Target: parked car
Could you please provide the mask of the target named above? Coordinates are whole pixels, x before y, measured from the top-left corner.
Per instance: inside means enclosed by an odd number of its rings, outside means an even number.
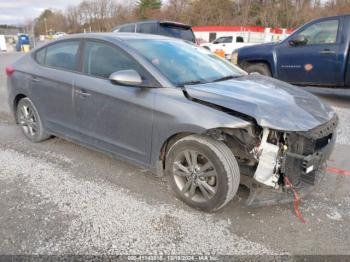
[[[123,32],[144,33],[149,34],[162,35],[170,37],[178,38],[195,43],[196,43],[195,36],[190,25],[188,25],[176,22],[166,21],[153,20],[149,21],[142,21],[134,23],[127,24],[119,26],[113,29],[113,32]]]
[[[220,50],[223,50],[225,54],[225,58],[229,60],[231,59],[232,53],[242,47],[247,46],[255,45],[258,43],[248,43],[244,42],[244,38],[241,36],[234,36],[236,37],[230,36],[224,36],[218,38],[212,42],[211,43],[207,43],[201,44],[201,46],[213,52],[216,52]]]
[[[68,34],[64,32],[56,32],[56,33],[52,35],[53,40],[54,39],[57,39],[67,36]]]
[[[249,187],[252,194],[247,203],[259,205],[291,201],[287,179],[303,194],[311,189],[323,164],[328,158],[335,143],[337,116],[333,110],[314,96],[291,85],[271,78],[255,74],[249,75],[237,67],[202,48],[178,39],[144,34],[107,33],[103,34],[82,34],[55,41],[45,45],[25,56],[11,66],[7,67],[9,104],[24,135],[32,142],[40,142],[54,135],[94,148],[150,169],[160,175],[165,174],[176,195],[190,206],[208,211],[215,211],[225,206],[235,195],[240,183]],[[268,192],[268,198],[259,198],[258,192]]]
[[[350,58],[349,54],[350,36],[350,14],[341,16],[327,17],[315,20],[301,27],[283,41],[279,43],[270,43],[252,47],[248,47],[242,48],[233,53],[232,61],[248,72],[257,72],[264,75],[272,76],[281,80],[300,85],[315,85],[331,87],[350,87]]]

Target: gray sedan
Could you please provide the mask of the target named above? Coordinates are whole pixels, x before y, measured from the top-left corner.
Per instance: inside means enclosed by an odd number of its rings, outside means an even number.
[[[235,195],[240,184],[246,185],[252,193],[246,202],[250,205],[261,205],[292,201],[291,188],[299,190],[301,195],[309,191],[316,182],[318,172],[331,153],[335,140],[337,117],[333,110],[313,96],[281,81],[254,74],[250,75],[204,49],[184,41],[160,36],[120,33],[75,35],[50,43],[35,50],[7,68],[9,101],[17,122],[28,139],[33,142],[41,142],[53,136],[58,136],[104,152],[150,169],[159,175],[166,175],[175,195],[191,206],[207,211],[215,211],[225,206]]]

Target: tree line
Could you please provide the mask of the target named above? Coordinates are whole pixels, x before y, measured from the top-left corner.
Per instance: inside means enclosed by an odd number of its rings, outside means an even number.
[[[350,13],[350,0],[237,0],[140,0],[136,1],[132,0],[85,0],[76,6],[70,6],[65,11],[55,10],[44,10],[29,26],[34,26],[36,35],[46,34],[50,31],[61,31],[69,33],[76,33],[90,31],[97,32],[110,31],[116,26],[121,24],[140,20],[153,19],[171,20],[181,22],[195,26],[202,25],[252,25],[268,27],[295,28],[310,20],[324,16],[343,14]]]

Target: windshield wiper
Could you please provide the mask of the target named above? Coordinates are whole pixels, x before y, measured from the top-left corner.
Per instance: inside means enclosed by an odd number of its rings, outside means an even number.
[[[205,82],[198,80],[192,80],[194,81],[183,82],[178,84],[179,87],[184,87],[186,85],[191,85],[202,84]]]
[[[216,82],[223,81],[236,78],[241,77],[238,75],[230,75],[228,76],[222,77],[214,80],[211,82]]]

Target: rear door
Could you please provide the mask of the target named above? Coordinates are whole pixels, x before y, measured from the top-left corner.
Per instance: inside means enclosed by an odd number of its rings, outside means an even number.
[[[92,40],[86,40],[84,46],[82,68],[83,74],[78,75],[74,83],[74,98],[77,116],[77,122],[79,126],[83,141],[103,150],[120,155],[125,158],[133,160],[143,164],[149,162],[151,147],[151,138],[153,122],[153,105],[156,88],[126,86],[114,84],[108,79],[111,74],[117,71],[124,70],[133,69],[139,72],[147,85],[148,76],[143,68],[132,58],[122,50],[110,43]]]
[[[38,105],[41,114],[43,115],[45,126],[52,131],[62,134],[65,136],[77,138],[77,130],[75,114],[75,109],[73,103],[73,93],[72,84],[78,69],[80,39],[62,41],[55,43],[37,51],[34,58],[40,66],[36,66],[31,77],[32,87],[32,98],[35,104]]]
[[[277,62],[278,78],[285,81],[298,84],[323,85],[335,85],[337,80],[337,72],[339,68],[337,61],[340,39],[338,32],[340,27],[341,20],[336,18],[318,21],[305,27],[282,43],[276,48]],[[304,36],[307,41],[301,45],[291,45],[288,41],[298,36]]]

